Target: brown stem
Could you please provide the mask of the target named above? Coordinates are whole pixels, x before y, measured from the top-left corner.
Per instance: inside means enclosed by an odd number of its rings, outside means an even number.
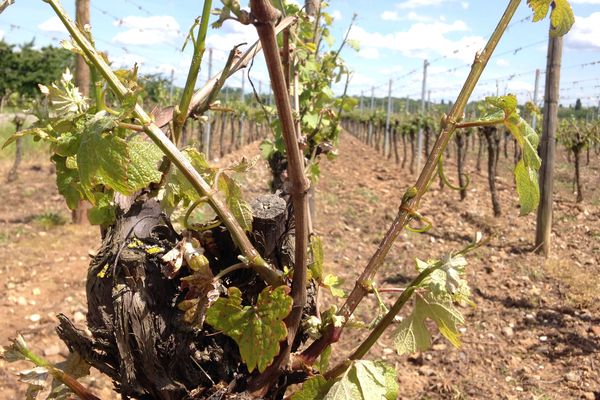
[[[144,126],[136,124],[127,123],[121,122],[119,122],[117,123],[118,127],[125,129],[130,130],[137,132],[144,132]]]
[[[285,144],[288,163],[288,173],[291,183],[291,194],[294,211],[295,229],[295,264],[291,290],[291,296],[293,300],[292,310],[285,321],[288,331],[288,336],[278,356],[270,367],[251,384],[251,390],[262,392],[267,389],[269,384],[274,382],[282,367],[287,362],[291,348],[301,321],[302,311],[306,301],[306,285],[307,219],[308,204],[306,195],[309,188],[309,184],[303,173],[304,165],[302,154],[297,139],[294,120],[274,27],[274,23],[279,16],[277,10],[266,0],[250,0],[251,13],[255,19],[254,23],[262,45],[274,95]]]
[[[284,78],[286,83],[286,86],[289,91],[290,83],[290,32],[289,28],[283,31],[283,36],[282,57],[282,61],[284,74]]]
[[[218,85],[222,85],[224,81],[235,73],[247,66],[252,60],[262,49],[260,42],[256,42],[238,58],[237,57],[231,68],[226,68],[211,78],[203,87],[196,91],[192,97],[187,113],[187,117],[191,114],[202,114],[208,108],[211,97]],[[155,124],[160,127],[166,126],[173,120],[174,112],[174,107],[172,106],[164,109],[155,114]],[[275,28],[276,32],[278,33],[296,23],[298,19],[294,16],[290,16],[281,20]]]
[[[456,129],[459,129],[475,127],[492,126],[501,125],[505,122],[504,119],[497,119],[499,120],[485,121],[470,121],[456,124]]]
[[[410,220],[410,213],[417,210],[421,198],[427,190],[440,158],[456,128],[457,122],[463,115],[468,101],[486,65],[520,3],[520,0],[511,0],[496,28],[482,52],[477,54],[468,77],[449,114],[442,120],[442,130],[433,146],[432,150],[414,186],[404,195],[399,211],[378,248],[357,280],[355,286],[338,313],[344,321],[341,327],[336,328],[331,325],[322,337],[311,344],[301,355],[302,361],[311,366],[327,346],[338,340],[346,323],[358,305],[369,292],[369,283],[384,261],[395,240]]]

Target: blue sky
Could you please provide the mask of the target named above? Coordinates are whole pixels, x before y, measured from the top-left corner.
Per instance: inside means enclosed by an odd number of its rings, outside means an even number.
[[[405,0],[401,1],[331,0],[328,10],[335,18],[333,33],[340,42],[354,13],[358,14],[357,23],[350,35],[361,42],[361,50],[357,53],[350,49],[344,51],[343,56],[354,72],[349,93],[369,95],[374,86],[376,96],[386,96],[390,78],[393,96],[420,98],[423,60],[430,60],[427,85],[432,101],[453,99],[458,93],[476,51],[482,48],[508,1],[472,0]],[[106,51],[116,67],[130,67],[137,61],[142,73],[173,73],[177,84],[183,85],[190,60],[190,50],[180,51],[186,32],[201,10],[202,2],[187,0],[91,0],[91,24],[98,48]],[[548,20],[535,24],[526,18],[531,14],[524,0],[515,17],[513,24],[499,45],[474,94],[474,99],[493,94],[516,93],[521,102],[532,99],[536,68],[545,70]],[[597,105],[600,99],[600,0],[571,0],[576,16],[576,25],[566,37],[563,58],[561,104],[573,104],[578,97],[587,105]],[[0,36],[10,43],[22,43],[35,37],[37,45],[55,44],[67,36],[49,6],[40,0],[18,0],[0,16]],[[221,67],[229,49],[238,43],[254,41],[256,37],[253,27],[227,22],[222,29],[209,32],[208,46],[213,48],[213,73]],[[250,77],[258,89],[259,81],[266,92],[267,73],[261,58],[250,71]],[[240,74],[231,78],[230,85],[240,87],[242,79]],[[63,3],[70,15],[74,13],[74,0]],[[208,69],[205,64],[201,73],[201,81],[207,79]],[[539,100],[543,99],[543,73],[540,85]],[[246,81],[246,92],[251,89]],[[213,1],[215,7],[221,2]]]

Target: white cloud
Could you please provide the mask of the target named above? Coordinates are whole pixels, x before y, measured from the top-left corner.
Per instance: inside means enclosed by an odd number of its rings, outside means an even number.
[[[125,53],[115,56],[110,56],[109,59],[113,67],[118,68],[131,68],[135,64],[141,65],[145,64],[145,58],[139,55],[130,53]]]
[[[342,15],[341,11],[337,10],[333,10],[331,13],[331,15],[335,21],[339,21],[342,20]]]
[[[379,73],[383,75],[388,75],[397,74],[401,72],[405,69],[402,65],[396,65],[389,67],[385,67],[378,70],[378,74]]]
[[[374,48],[398,51],[404,56],[422,58],[430,57],[432,53],[445,56],[450,59],[456,59],[468,62],[472,61],[476,50],[484,46],[484,38],[477,36],[465,36],[457,40],[451,40],[445,36],[449,33],[468,31],[467,25],[461,19],[450,23],[438,21],[430,23],[415,23],[408,30],[385,34],[374,32],[369,32],[358,26],[351,31],[350,38],[359,40],[364,45]]]
[[[365,75],[357,72],[353,72],[351,76],[350,87],[354,88],[359,87],[366,87],[374,85],[378,83],[371,75]],[[365,88],[365,93],[366,95],[367,91]]]
[[[506,67],[510,66],[510,61],[507,60],[503,58],[500,58],[496,60],[496,65],[500,66],[501,67]]]
[[[175,39],[181,36],[180,26],[173,16],[153,16],[149,17],[129,16],[114,22],[114,25],[129,29],[118,33],[112,38],[113,42],[129,45],[153,45],[172,42]]]
[[[55,16],[46,20],[40,24],[38,25],[38,29],[48,32],[55,32],[66,33],[68,32],[66,28],[65,28],[63,24],[57,16]]]
[[[168,78],[173,71],[174,74],[174,81],[179,85],[184,86],[191,59],[189,55],[184,54],[174,63],[160,63],[157,65],[151,65],[147,64],[142,66],[139,71],[143,74],[160,74]],[[206,81],[207,71],[206,69],[201,69],[199,81],[204,82]]]
[[[465,1],[462,1],[461,3],[461,7],[465,10],[469,8],[469,2]]]
[[[0,39],[1,41],[4,37],[5,32],[2,30],[0,30]]]
[[[533,92],[534,88],[534,85],[530,82],[523,81],[517,80],[512,80],[505,84],[505,89],[509,91],[510,92]]]
[[[361,48],[358,54],[360,58],[368,59],[372,59],[372,60],[380,58],[380,54],[378,49],[377,48],[369,47],[364,47],[366,48]]]
[[[165,76],[170,76],[171,72],[177,73],[178,71],[178,67],[174,65],[170,64],[161,64],[157,66],[154,66],[148,69],[148,73],[153,74],[161,74]]]
[[[422,7],[434,6],[439,5],[452,0],[407,0],[395,5],[400,9],[412,9]]]
[[[576,21],[571,30],[566,36],[565,41],[567,47],[574,49],[600,50],[600,12],[595,12],[586,17],[576,16]],[[599,4],[600,4],[600,0],[596,0]]]
[[[381,15],[380,16],[382,20],[392,21],[396,21],[400,19],[398,12],[394,11],[383,11]]]
[[[253,44],[258,38],[255,28],[251,25],[243,25],[234,21],[225,21],[222,28],[207,37],[207,47],[211,47],[222,51],[229,52],[234,47],[242,43],[246,43],[249,45]]]
[[[433,20],[433,17],[418,14],[412,11],[405,15],[401,15],[396,11],[384,11],[380,16],[382,20],[391,21],[398,21],[407,20],[421,22],[429,22]]]

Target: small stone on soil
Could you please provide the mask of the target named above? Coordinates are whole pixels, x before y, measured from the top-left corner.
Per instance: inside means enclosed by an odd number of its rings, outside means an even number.
[[[73,318],[74,322],[77,323],[83,322],[86,318],[84,314],[80,311],[78,311],[74,313]]]
[[[53,345],[44,349],[43,352],[44,356],[46,356],[46,357],[58,355],[60,352],[60,347],[57,345]]]
[[[569,372],[565,375],[565,379],[570,382],[578,382],[580,378],[579,376],[580,375],[575,372]]]
[[[37,322],[40,321],[41,317],[39,314],[33,314],[29,316],[26,318],[33,322]]]
[[[501,331],[503,335],[507,337],[511,337],[514,336],[514,330],[510,327],[509,326],[502,328],[502,330]]]

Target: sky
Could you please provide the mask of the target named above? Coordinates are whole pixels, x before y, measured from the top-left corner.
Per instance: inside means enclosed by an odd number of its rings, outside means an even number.
[[[453,100],[460,90],[476,52],[482,48],[506,7],[508,0],[403,0],[397,1],[331,0],[327,11],[335,18],[331,31],[336,39],[332,47],[337,48],[347,30],[353,15],[358,15],[349,35],[360,42],[360,51],[344,48],[342,56],[353,72],[349,94],[382,97],[388,94],[390,82],[392,96],[421,99],[424,60],[428,60],[426,88],[428,98],[435,102]],[[141,73],[161,73],[168,77],[172,74],[176,85],[183,86],[191,58],[191,45],[182,52],[181,47],[192,23],[201,12],[202,2],[197,0],[91,0],[91,25],[98,49],[106,51],[115,68],[130,68],[137,62]],[[547,45],[548,20],[531,23],[531,11],[523,1],[483,75],[471,99],[479,99],[489,95],[514,93],[521,103],[533,99],[536,68],[541,70],[538,103],[543,101]],[[584,105],[597,106],[600,101],[600,0],[570,0],[576,16],[575,25],[565,38],[561,74],[561,104],[570,105],[580,98]],[[34,39],[37,46],[55,44],[67,37],[66,32],[48,4],[40,0],[18,0],[0,15],[0,37],[9,43],[20,44]],[[209,31],[207,46],[213,50],[212,74],[221,69],[230,49],[240,43],[251,43],[257,39],[254,28],[231,21],[225,23],[221,29]],[[267,91],[268,77],[262,56],[258,58],[248,73],[256,90]],[[199,84],[208,79],[208,52],[204,58]],[[233,87],[242,87],[242,73],[237,73],[226,84]],[[74,15],[74,0],[62,3],[69,14]],[[251,92],[248,79],[244,77],[245,93]],[[221,3],[215,0],[212,7],[218,7]]]

